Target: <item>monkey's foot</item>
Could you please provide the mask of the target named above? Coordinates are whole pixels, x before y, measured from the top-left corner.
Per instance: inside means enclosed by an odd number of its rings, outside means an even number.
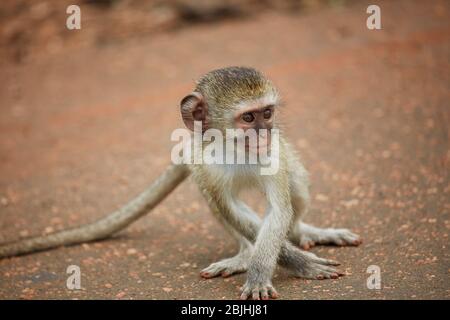
[[[278,293],[270,282],[264,283],[260,283],[252,284],[247,281],[242,288],[242,292],[240,298],[242,300],[246,300],[250,298],[253,300],[267,300],[270,298],[275,299],[278,297]]]
[[[339,265],[339,263],[335,261],[321,258],[310,252],[300,250],[294,247],[294,248],[285,254],[284,258],[281,262],[283,266],[294,272],[294,276],[307,279],[316,279],[320,280],[325,279],[336,279],[345,274],[333,267]]]
[[[353,233],[347,229],[338,229],[328,228],[324,229],[318,228],[302,223],[301,222],[300,229],[299,244],[302,249],[307,250],[316,245],[328,245],[326,244],[341,246],[356,246],[361,245],[362,241],[359,235]]]
[[[295,276],[300,278],[309,279],[315,279],[319,280],[328,279],[337,279],[345,274],[341,272],[335,268],[329,265],[323,264],[318,262],[308,261],[308,262],[298,266],[297,270],[295,270]]]
[[[250,257],[250,251],[245,250],[241,252],[237,255],[235,257],[224,259],[215,263],[213,263],[209,266],[201,271],[200,274],[203,278],[211,278],[219,276],[226,277],[230,276],[234,274],[246,272],[247,271],[248,261]]]

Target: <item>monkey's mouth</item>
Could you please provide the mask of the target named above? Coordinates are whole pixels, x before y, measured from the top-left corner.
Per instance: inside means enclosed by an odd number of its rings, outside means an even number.
[[[263,139],[263,141],[257,141],[259,142],[255,144],[251,144],[247,142],[245,144],[246,151],[258,154],[266,153],[270,152],[271,148],[270,138],[266,138],[268,139]]]

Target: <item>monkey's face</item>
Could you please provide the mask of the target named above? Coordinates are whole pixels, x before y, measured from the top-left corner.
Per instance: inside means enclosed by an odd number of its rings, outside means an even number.
[[[227,129],[241,129],[234,133],[234,137],[230,138],[236,141],[239,150],[245,146],[245,151],[259,154],[270,151],[271,141],[271,130],[274,126],[274,114],[278,101],[278,92],[271,82],[255,69],[242,67],[231,67],[212,71],[201,78],[197,85],[195,91],[183,98],[180,105],[183,120],[187,128],[194,131],[194,122],[201,122],[203,132],[213,128],[222,132],[224,139],[227,139]]]
[[[266,153],[270,151],[271,141],[271,130],[273,127],[274,120],[275,106],[271,104],[267,105],[261,105],[258,103],[252,103],[244,106],[234,113],[234,128],[244,130],[244,135],[240,138],[244,140],[245,150],[248,152],[252,152],[258,154],[263,152]],[[251,144],[248,133],[248,130],[252,130],[256,133],[257,139]]]

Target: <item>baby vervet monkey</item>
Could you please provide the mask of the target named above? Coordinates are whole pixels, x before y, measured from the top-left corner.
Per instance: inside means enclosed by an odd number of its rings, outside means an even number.
[[[200,78],[194,91],[181,100],[181,114],[186,127],[192,131],[200,122],[202,134],[211,129],[219,130],[226,137],[226,129],[240,129],[244,133],[251,130],[264,132],[264,139],[259,139],[257,145],[245,144],[245,151],[258,154],[269,154],[270,161],[277,161],[277,169],[274,174],[262,175],[260,169],[261,163],[251,164],[188,164],[171,165],[160,178],[141,194],[119,210],[91,224],[39,237],[30,238],[0,246],[0,257],[18,255],[65,245],[81,243],[105,238],[122,229],[153,208],[180,183],[191,174],[208,203],[213,213],[239,244],[240,249],[236,256],[212,264],[200,272],[202,277],[209,278],[247,272],[247,280],[242,288],[241,299],[263,299],[276,298],[278,294],[272,284],[272,277],[277,264],[292,271],[295,276],[310,279],[337,278],[343,274],[335,269],[337,262],[321,258],[300,248],[307,249],[316,244],[357,245],[361,243],[360,237],[345,229],[323,229],[314,227],[301,222],[301,218],[306,212],[309,204],[308,181],[307,172],[289,144],[280,133],[276,160],[272,151],[272,131],[278,129],[276,114],[279,108],[278,92],[271,82],[255,69],[243,67],[231,67],[212,71]],[[258,188],[267,200],[267,211],[263,220],[254,211],[238,198],[240,191],[247,188]],[[193,157],[203,148],[194,148]],[[203,142],[202,147],[207,146],[209,142]]]

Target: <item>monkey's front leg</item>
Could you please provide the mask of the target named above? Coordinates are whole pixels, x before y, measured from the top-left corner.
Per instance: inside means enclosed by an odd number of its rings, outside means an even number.
[[[288,192],[283,192],[281,188],[275,184],[269,183],[267,193],[270,207],[270,211],[268,215],[264,220],[256,239],[252,256],[251,256],[247,273],[247,280],[242,289],[241,299],[247,299],[250,297],[255,300],[273,298],[277,298],[278,295],[272,284],[272,278],[282,246],[286,239],[287,233],[289,229],[293,214],[292,208],[290,204],[290,198]]]

